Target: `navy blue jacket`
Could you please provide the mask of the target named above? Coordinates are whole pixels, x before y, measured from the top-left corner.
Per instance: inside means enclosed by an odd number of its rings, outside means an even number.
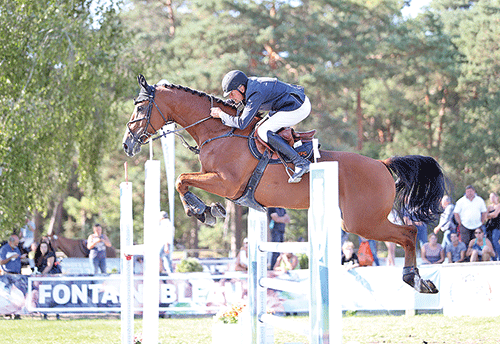
[[[282,82],[275,78],[259,77],[249,77],[246,88],[245,97],[246,105],[240,116],[231,116],[222,112],[220,116],[222,123],[228,126],[240,129],[245,129],[256,115],[258,111],[270,111],[270,116],[279,111],[290,111],[298,109],[303,103],[305,99],[304,87]]]

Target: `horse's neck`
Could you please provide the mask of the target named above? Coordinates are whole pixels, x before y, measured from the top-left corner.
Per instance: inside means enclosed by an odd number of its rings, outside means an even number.
[[[178,103],[175,106],[176,109],[173,120],[178,124],[185,128],[187,132],[191,135],[198,145],[209,139],[222,135],[230,130],[230,128],[224,125],[220,119],[209,119],[193,126],[193,124],[210,116],[210,107],[219,105],[211,102],[208,96],[200,96],[196,94],[189,94],[185,91],[184,97],[179,97]],[[221,109],[231,115],[235,115],[235,110],[228,106],[222,104]]]

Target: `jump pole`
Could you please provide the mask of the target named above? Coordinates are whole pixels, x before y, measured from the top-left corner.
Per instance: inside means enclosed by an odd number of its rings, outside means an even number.
[[[134,335],[134,310],[133,306],[135,290],[133,276],[133,255],[144,255],[143,294],[143,344],[158,344],[159,312],[159,245],[157,241],[159,228],[160,204],[160,161],[148,160],[145,165],[145,172],[144,237],[144,245],[133,245],[132,187],[128,180],[120,185],[120,215],[121,269],[121,286],[120,291],[121,313],[121,335],[122,343],[132,344]]]
[[[120,224],[121,270],[120,298],[121,308],[121,344],[132,344],[134,335],[134,311],[133,307],[134,303],[133,266],[132,255],[124,255],[125,248],[133,246],[133,229],[132,196],[132,183],[128,182],[127,163],[125,163],[125,182],[120,183]]]
[[[268,343],[266,336],[266,323],[308,336],[311,344],[342,343],[342,313],[340,299],[341,295],[335,283],[335,276],[339,276],[340,263],[341,223],[338,195],[338,162],[322,162],[311,165],[310,180],[310,207],[308,215],[309,243],[267,243],[267,217],[265,213],[250,209],[248,218],[249,256],[249,299],[251,327],[251,343]],[[310,289],[304,291],[294,282],[275,280],[263,277],[267,275],[267,251],[302,253],[309,253]],[[310,300],[309,308],[310,318],[310,324],[309,329],[289,320],[266,314],[267,292],[266,288],[270,288],[298,293],[309,294]]]

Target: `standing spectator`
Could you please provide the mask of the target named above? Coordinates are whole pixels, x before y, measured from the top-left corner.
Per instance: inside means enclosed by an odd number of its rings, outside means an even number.
[[[496,255],[495,259],[500,261],[500,245],[499,241],[500,239],[500,210],[499,197],[495,192],[491,192],[489,198],[491,204],[487,208],[487,218],[488,220],[485,225],[487,238],[491,241]]]
[[[18,246],[19,244],[19,237],[16,235],[11,235],[9,238],[8,243],[0,248],[0,264],[4,272],[8,273],[19,274],[21,273],[21,258],[25,258],[26,254],[22,255],[20,250]]]
[[[54,251],[50,249],[49,243],[42,241],[38,246],[36,250],[35,257],[35,265],[38,271],[42,274],[54,274],[61,273],[60,268],[56,260],[56,256]]]
[[[471,184],[466,187],[465,195],[457,201],[454,211],[454,215],[460,231],[461,241],[468,247],[469,243],[473,237],[475,230],[482,227],[483,223],[486,221],[487,209],[484,200],[476,194],[476,190]]]
[[[87,247],[90,251],[89,258],[91,266],[94,270],[94,274],[98,274],[98,270],[100,269],[101,273],[105,274],[107,273],[106,264],[106,247],[111,247],[111,243],[107,236],[103,232],[101,225],[97,223],[93,228],[93,233],[88,238],[87,243]]]
[[[437,242],[437,238],[436,234],[432,233],[428,235],[428,242],[423,245],[421,249],[421,256],[423,264],[439,264],[443,263],[445,258],[445,254],[444,250],[441,245]]]
[[[162,247],[160,251],[160,273],[163,274],[169,275],[173,272],[172,261],[171,262],[170,248],[171,246],[169,242],[166,242]]]
[[[20,241],[22,245],[23,253],[27,253],[30,252],[31,246],[31,245],[34,241],[34,238],[35,226],[34,222],[27,218],[26,219],[26,225],[21,228],[20,233]]]
[[[283,242],[284,238],[285,228],[286,224],[290,223],[290,218],[285,209],[281,208],[275,208],[271,207],[267,210],[268,212],[269,226],[271,233],[271,242]],[[271,259],[271,269],[275,266],[277,259],[280,254],[277,252],[273,252]]]
[[[447,245],[445,249],[448,260],[448,263],[459,263],[465,261],[465,256],[467,249],[466,245],[458,239],[458,233],[454,232],[450,232],[450,238],[451,244]]]
[[[417,231],[417,238],[421,249],[423,248],[424,244],[428,242],[428,228],[426,223],[419,221],[415,221],[414,216],[408,213],[404,215],[403,220],[406,225],[413,225],[416,227]]]
[[[471,262],[486,261],[490,261],[495,255],[492,244],[488,239],[484,237],[484,232],[481,228],[477,228],[474,233],[475,233],[476,239],[471,240],[466,254],[470,259]]]
[[[442,198],[441,205],[444,210],[440,216],[440,220],[438,224],[434,229],[434,234],[438,234],[440,230],[444,232],[443,236],[442,245],[445,250],[447,245],[451,243],[450,235],[452,231],[456,231],[456,225],[454,219],[453,211],[455,207],[451,201],[451,198],[446,195]]]
[[[235,265],[235,271],[247,271],[248,269],[248,240],[246,237],[243,242],[243,245],[240,250],[236,258]]]

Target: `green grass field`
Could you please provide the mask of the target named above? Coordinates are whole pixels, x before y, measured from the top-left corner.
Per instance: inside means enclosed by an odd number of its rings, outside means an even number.
[[[419,315],[411,317],[401,316],[344,316],[343,321],[343,343],[490,343],[500,343],[500,317],[446,317],[442,315]],[[60,344],[120,343],[120,320],[101,319],[45,320],[38,318],[24,318],[20,320],[0,320],[0,330],[3,342],[11,344],[22,343],[36,344],[55,343]],[[211,344],[211,334],[212,318],[204,317],[202,318],[182,318],[160,319],[160,344]],[[285,332],[279,329],[275,329],[275,343],[308,343],[307,338]],[[142,320],[136,320],[135,326],[136,333],[142,332]],[[295,317],[293,320],[307,322],[307,317]]]

